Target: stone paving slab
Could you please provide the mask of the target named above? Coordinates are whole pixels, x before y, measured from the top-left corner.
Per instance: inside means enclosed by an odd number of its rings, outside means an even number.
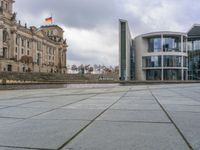
[[[24,104],[29,103],[33,101],[34,101],[34,99],[30,100],[24,99],[20,100],[1,100],[0,103],[1,106],[18,106]]]
[[[0,118],[0,127],[2,127],[12,124],[16,123],[23,120],[24,119],[20,119],[8,118]]]
[[[0,109],[8,107],[6,106],[0,106]]]
[[[182,112],[199,112],[200,114],[200,105],[163,105],[163,106],[167,111],[172,112],[177,112],[175,111]]]
[[[63,106],[66,104],[54,103],[56,102],[52,103],[54,102],[42,101],[35,101],[27,104],[23,104],[19,106],[21,107],[36,108],[58,108]]]
[[[50,112],[46,113],[36,117],[33,118],[36,119],[66,119],[71,120],[69,119],[74,120],[92,120],[102,112],[102,110],[93,109],[95,110],[89,109],[56,109],[58,110],[54,110]]]
[[[50,108],[33,108],[17,107],[7,107],[9,108],[1,109],[0,110],[0,117],[16,118],[29,118],[42,113],[48,111],[52,109]]]
[[[46,149],[50,150],[54,149],[63,148],[66,150],[140,150],[187,150],[191,145],[191,149],[198,150],[200,149],[200,89],[200,84],[174,84],[166,85],[148,85],[126,86],[116,86],[101,88],[94,88],[71,89],[67,88],[57,89],[17,90],[15,91],[0,91],[0,150],[39,149]]]
[[[104,113],[101,117],[98,118],[98,120],[112,121],[129,122],[133,121],[134,122],[166,122],[170,123],[170,121],[167,117],[165,113],[162,111],[148,111],[144,110],[140,111],[134,111],[116,110],[108,110],[108,111]]]
[[[170,112],[170,114],[180,130],[181,130],[184,135],[188,140],[191,144],[193,146],[194,150],[199,150],[200,148],[200,113],[190,112]]]
[[[114,122],[97,121],[90,126],[68,145],[63,149],[82,150],[169,150],[167,149],[174,150],[189,150],[189,149],[181,137],[178,133],[173,125],[169,124],[165,124],[137,123]]]
[[[134,104],[155,104],[156,103],[155,99],[151,98],[153,99],[148,98],[150,99],[138,99],[134,97],[133,98],[131,97],[132,98],[128,97],[124,97],[120,99],[119,104],[123,103]]]
[[[109,107],[111,104],[91,104],[87,103],[83,104],[80,103],[76,104],[78,103],[70,105],[62,108],[67,109],[96,109],[99,110],[97,109],[103,110]]]
[[[128,110],[161,110],[160,106],[157,104],[120,104],[118,103],[114,105],[110,108],[113,109]]]
[[[22,147],[37,148],[56,149],[63,144],[68,140],[77,132],[82,128],[88,123],[88,121],[60,120],[26,120],[26,121],[15,124],[12,126],[10,126],[2,128],[0,126],[0,145],[3,146]]]
[[[31,149],[19,148],[10,148],[4,147],[0,147],[0,150],[29,150]]]
[[[173,100],[173,98],[170,100],[159,100],[160,103],[164,105],[165,104],[180,105],[200,105],[200,102],[195,101],[191,99],[192,100],[177,100],[175,97]]]

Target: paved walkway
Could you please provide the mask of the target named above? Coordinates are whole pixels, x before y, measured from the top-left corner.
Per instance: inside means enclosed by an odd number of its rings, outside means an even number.
[[[192,149],[196,150],[200,150],[200,84],[182,84],[180,85],[173,85],[115,86],[111,86],[103,88],[53,89],[32,90],[0,91],[0,150],[24,150],[28,149],[51,150],[188,150]]]

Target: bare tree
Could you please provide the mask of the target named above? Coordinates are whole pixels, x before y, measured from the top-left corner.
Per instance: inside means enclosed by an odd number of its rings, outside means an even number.
[[[78,68],[75,64],[71,66],[71,71],[72,69],[73,73],[77,71],[78,69]]]

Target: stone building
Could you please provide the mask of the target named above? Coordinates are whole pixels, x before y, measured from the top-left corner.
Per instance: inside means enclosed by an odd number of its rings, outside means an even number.
[[[21,25],[20,21],[16,22],[16,13],[13,13],[13,6],[14,0],[0,0],[0,72],[4,71],[21,72],[58,72],[63,73],[67,72],[66,65],[66,59],[67,45],[66,41],[63,37],[64,32],[62,28],[56,25],[41,26],[39,29],[33,26],[29,27],[25,24],[26,25]]]

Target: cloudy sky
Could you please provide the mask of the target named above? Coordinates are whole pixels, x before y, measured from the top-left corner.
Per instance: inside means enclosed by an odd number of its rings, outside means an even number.
[[[20,19],[23,23],[27,22],[29,26],[33,25],[37,26],[44,25],[44,19],[52,14],[54,18],[55,24],[57,24],[64,28],[66,37],[69,45],[68,54],[68,64],[91,64],[118,65],[118,19],[120,18],[128,20],[132,33],[133,37],[139,34],[160,30],[161,31],[165,30],[185,32],[195,23],[200,23],[200,19],[199,15],[200,5],[199,0],[16,0],[14,7],[14,9],[17,13],[17,19]]]

